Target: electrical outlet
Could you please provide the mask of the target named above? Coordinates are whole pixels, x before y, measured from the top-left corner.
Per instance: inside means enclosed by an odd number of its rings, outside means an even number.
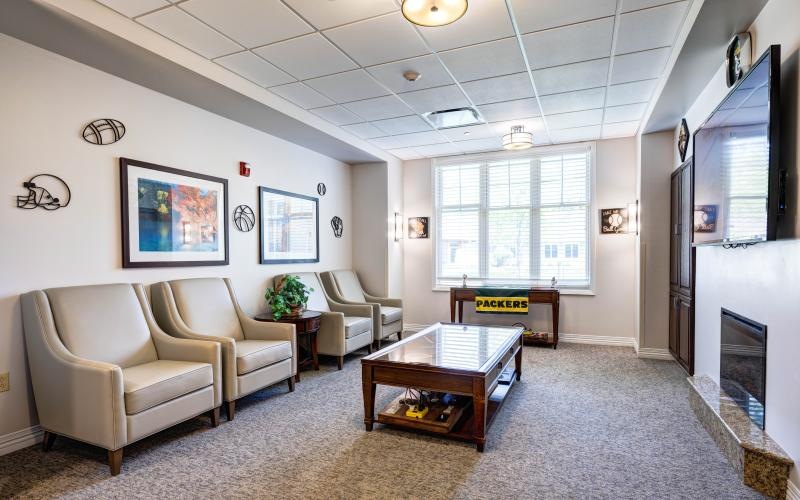
[[[9,375],[8,371],[5,373],[0,374],[0,392],[6,392],[10,390]]]

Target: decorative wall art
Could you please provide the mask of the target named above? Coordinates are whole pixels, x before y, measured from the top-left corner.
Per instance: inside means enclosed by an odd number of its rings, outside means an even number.
[[[210,176],[120,157],[120,168],[122,215],[123,267],[127,268],[225,265],[229,264],[229,247],[227,209],[228,201],[227,180]]]
[[[112,144],[118,141],[125,135],[126,131],[124,124],[116,119],[106,118],[95,120],[84,127],[82,136],[85,141],[95,145],[105,145]]]
[[[251,231],[255,225],[255,216],[252,208],[247,205],[243,204],[236,207],[233,214],[233,218],[234,224],[239,231],[246,232]]]
[[[326,185],[323,183],[318,183],[317,187],[317,191],[320,196],[325,196],[325,195],[327,191]]]
[[[680,157],[681,162],[685,161],[690,135],[687,123],[685,119],[682,119],[679,131],[678,142],[678,146]]]
[[[600,209],[600,234],[620,234],[628,232],[628,216],[627,209],[623,208]]]
[[[293,263],[304,263],[319,262],[319,228],[318,198],[268,188],[259,187],[260,247],[260,264]]]
[[[745,32],[735,35],[729,44],[726,50],[726,59],[725,63],[726,83],[728,87],[732,87],[744,74],[747,70],[752,61],[750,50],[750,34]]]
[[[696,205],[694,208],[694,232],[699,233],[714,233],[717,229],[717,219],[718,205]]]
[[[334,234],[335,238],[341,238],[343,231],[343,223],[342,219],[335,215],[331,220],[331,224]]]
[[[27,181],[23,183],[23,188],[27,189],[27,194],[17,196],[17,208],[26,209],[42,208],[50,211],[59,209],[68,205],[71,199],[71,191],[65,181],[59,177],[51,174],[39,174],[32,177]]]
[[[429,224],[429,217],[412,217],[408,219],[408,235],[409,239],[425,239],[429,238],[429,234],[428,230]]]

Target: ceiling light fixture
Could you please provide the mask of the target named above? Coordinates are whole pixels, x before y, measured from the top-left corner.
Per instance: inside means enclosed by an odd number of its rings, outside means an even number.
[[[532,147],[533,143],[533,137],[532,133],[524,131],[524,126],[520,125],[516,125],[511,127],[510,133],[503,136],[503,148],[509,150],[520,150]]]
[[[454,22],[459,19],[466,13],[468,6],[468,0],[403,0],[402,5],[402,12],[405,18],[412,23],[420,26],[431,27],[443,26]]]

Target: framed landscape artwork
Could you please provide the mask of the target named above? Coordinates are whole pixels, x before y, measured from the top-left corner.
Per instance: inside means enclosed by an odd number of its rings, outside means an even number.
[[[319,262],[319,227],[318,198],[263,187],[259,187],[260,244],[260,264],[295,263],[308,263]]]
[[[229,248],[227,210],[228,199],[227,180],[219,178],[120,157],[122,221],[123,267],[128,268],[227,265],[229,261]]]

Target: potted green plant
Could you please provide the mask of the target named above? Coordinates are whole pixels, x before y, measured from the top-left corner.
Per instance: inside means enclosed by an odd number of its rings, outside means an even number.
[[[297,276],[290,275],[286,275],[277,282],[274,288],[268,288],[265,293],[265,298],[271,309],[273,317],[276,321],[284,317],[295,317],[301,315],[305,309],[309,299],[309,293],[315,290],[303,284]]]

